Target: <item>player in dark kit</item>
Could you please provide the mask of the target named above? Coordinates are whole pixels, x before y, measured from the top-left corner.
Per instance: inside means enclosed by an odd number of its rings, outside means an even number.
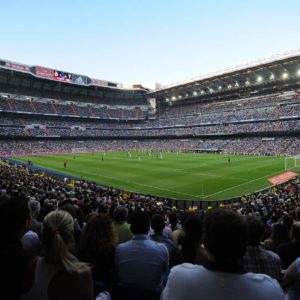
[[[67,166],[67,162],[65,160],[64,162],[64,168],[68,167]]]
[[[228,163],[230,163],[230,157],[228,157]]]

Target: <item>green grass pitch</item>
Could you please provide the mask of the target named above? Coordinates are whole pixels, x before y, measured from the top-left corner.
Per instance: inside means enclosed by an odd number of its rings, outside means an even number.
[[[145,152],[131,152],[131,159],[127,152],[109,152],[104,154],[100,153],[34,156],[14,158],[20,161],[26,162],[30,160],[37,166],[75,176],[102,184],[141,193],[168,197],[180,200],[208,200],[227,199],[263,189],[271,185],[266,179],[284,172],[284,157],[256,156],[231,155],[228,163],[228,155],[216,154],[171,153],[162,153],[162,158],[155,152],[150,156]],[[62,165],[67,160],[67,169]]]

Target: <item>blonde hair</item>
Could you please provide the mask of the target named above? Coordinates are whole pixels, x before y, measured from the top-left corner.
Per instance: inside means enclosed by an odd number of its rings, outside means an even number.
[[[79,273],[86,269],[87,264],[80,262],[70,251],[68,246],[73,239],[74,225],[73,217],[68,212],[61,210],[55,210],[46,215],[43,222],[43,226],[42,233],[43,241],[45,248],[45,258],[47,262],[53,264],[59,269],[65,271],[69,273]]]

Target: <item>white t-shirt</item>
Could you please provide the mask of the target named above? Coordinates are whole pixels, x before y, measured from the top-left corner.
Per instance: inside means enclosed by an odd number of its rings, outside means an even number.
[[[185,263],[171,269],[166,286],[163,291],[161,296],[161,300],[247,300],[284,300],[284,294],[279,284],[273,279],[267,275],[261,274],[247,273],[243,274],[229,273],[208,270],[202,266]]]

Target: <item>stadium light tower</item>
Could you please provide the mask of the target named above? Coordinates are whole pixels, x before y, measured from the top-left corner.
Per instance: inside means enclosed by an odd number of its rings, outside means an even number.
[[[300,68],[297,72],[297,75],[300,76]]]
[[[284,79],[287,79],[289,76],[290,75],[286,72],[285,71],[282,75],[283,80]]]
[[[195,96],[197,96],[198,92],[197,94],[197,91],[194,91],[193,94]]]
[[[176,100],[176,96],[172,96],[172,100]]]
[[[274,80],[275,78],[274,74],[271,74],[270,76],[270,80]]]

